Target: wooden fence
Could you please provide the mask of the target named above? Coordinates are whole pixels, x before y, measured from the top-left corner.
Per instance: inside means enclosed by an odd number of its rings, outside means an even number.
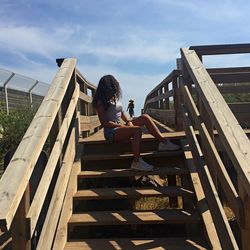
[[[0,181],[0,242],[2,246],[8,242],[12,245],[12,249],[31,249],[31,242],[38,231],[40,235],[37,245],[37,249],[50,249],[57,229],[57,225],[67,186],[72,170],[73,162],[78,161],[77,154],[77,139],[79,135],[86,136],[98,128],[100,124],[97,122],[91,125],[92,119],[96,119],[91,108],[92,96],[96,87],[85,80],[76,68],[76,59],[64,59],[54,78],[50,88],[14,155]],[[39,158],[40,154],[47,144],[49,144],[48,161],[41,176],[39,176],[40,182],[31,201],[30,197],[29,182]],[[88,125],[81,131],[82,124]],[[90,117],[88,121],[85,116]]]

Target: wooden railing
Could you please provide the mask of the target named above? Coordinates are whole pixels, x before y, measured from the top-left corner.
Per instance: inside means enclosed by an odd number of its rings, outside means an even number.
[[[144,105],[143,112],[148,114],[152,117],[156,119],[169,126],[174,126],[179,129],[182,129],[179,127],[180,123],[179,120],[180,114],[175,112],[180,109],[175,108],[179,105],[178,100],[179,100],[178,96],[179,94],[177,90],[178,78],[181,72],[180,70],[173,70],[168,76],[149,93],[146,98]]]
[[[93,95],[96,87],[85,80],[76,68],[76,59],[62,59],[61,65],[53,80],[50,88],[14,155],[0,181],[0,225],[2,233],[0,235],[10,235],[11,241],[12,249],[31,249],[31,240],[39,233],[40,237],[35,249],[51,249],[68,182],[72,170],[73,162],[78,160],[77,153],[77,142],[79,135],[86,136],[90,134],[100,126],[99,122],[91,123],[96,118],[91,104]],[[34,198],[30,198],[30,190],[29,182],[36,166],[41,153],[45,149],[49,154],[47,162],[41,175],[37,177],[38,186],[35,191]]]
[[[232,104],[227,104],[220,92],[233,91],[233,87],[225,84],[228,83],[236,82],[235,87],[236,92],[249,91],[250,74],[249,67],[239,68],[234,68],[206,69],[202,63],[202,52],[205,55],[229,53],[246,53],[250,52],[250,45],[245,45],[238,48],[235,46],[214,46],[214,52],[212,46],[197,47],[198,55],[195,50],[187,49],[181,49],[181,70],[174,86],[174,93],[179,93],[174,96],[173,102],[176,109],[176,118],[178,118],[178,128],[184,127],[201,180],[206,197],[223,249],[249,249],[250,241],[250,213],[249,209],[250,201],[250,142],[239,122],[247,121],[250,114],[248,103]],[[226,205],[231,208],[240,229],[241,238],[231,228],[223,208]],[[159,88],[163,86],[160,83],[150,94],[155,93],[155,95],[147,96],[145,103],[147,103],[149,98],[156,101],[154,108],[160,110],[159,113],[166,115],[159,104],[163,96],[159,94]],[[241,120],[239,121],[235,118],[234,114]],[[160,120],[168,120],[161,116]],[[215,86],[218,82],[222,86]],[[167,78],[172,77],[172,72]],[[243,112],[245,115],[238,115]],[[245,83],[244,87],[240,84]]]

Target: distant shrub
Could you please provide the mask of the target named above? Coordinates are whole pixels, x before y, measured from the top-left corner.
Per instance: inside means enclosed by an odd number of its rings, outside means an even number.
[[[10,112],[11,113],[7,114],[5,109],[4,109],[3,105],[0,104],[0,161],[2,165],[3,158],[6,153],[10,151],[15,151],[31,122],[36,111],[32,111],[29,107],[21,107],[15,110],[10,111]]]

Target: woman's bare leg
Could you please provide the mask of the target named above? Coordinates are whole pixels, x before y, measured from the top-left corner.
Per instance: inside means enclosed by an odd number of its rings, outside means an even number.
[[[120,127],[115,130],[114,140],[115,142],[119,142],[123,141],[126,142],[131,140],[132,152],[134,156],[134,161],[138,161],[138,160],[140,156],[140,142],[141,144],[142,131],[140,127],[136,126],[131,127],[127,126],[129,127]]]
[[[151,134],[157,139],[162,142],[163,142],[167,139],[164,138],[159,130],[152,120],[149,115],[145,114],[143,114],[143,115],[139,117],[132,120],[133,125],[138,126],[140,126],[145,125],[150,134]]]

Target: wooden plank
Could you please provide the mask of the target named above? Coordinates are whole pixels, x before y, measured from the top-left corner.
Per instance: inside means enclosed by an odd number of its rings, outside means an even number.
[[[191,197],[195,194],[189,189],[184,187],[178,186],[166,186],[162,187],[156,187],[150,188],[152,187],[138,188],[133,187],[131,188],[97,188],[93,189],[81,190],[77,191],[75,195],[74,196],[74,200],[80,200],[113,199],[135,198],[144,197],[149,197],[154,196],[152,197],[161,196],[187,196]]]
[[[38,241],[37,250],[51,249],[56,232],[56,230],[65,195],[73,163],[75,156],[76,145],[75,144],[75,130],[73,127],[70,137],[66,151],[60,171],[57,180],[47,213],[45,221],[43,225],[41,234]]]
[[[31,241],[29,237],[28,238],[26,233],[28,229],[27,223],[25,223],[25,217],[29,208],[30,198],[29,188],[27,188],[20,203],[16,213],[14,217],[11,229],[12,240],[11,249],[16,250],[22,249],[25,250],[31,250]]]
[[[250,199],[246,192],[242,186],[240,182],[239,185],[238,185],[240,197],[242,198],[244,208],[245,218],[245,226],[244,224],[241,228],[241,234],[242,250],[247,250],[249,249],[250,239],[249,234],[250,236],[250,213],[249,209],[250,205]]]
[[[32,236],[36,226],[43,204],[53,176],[56,166],[58,160],[60,156],[67,134],[76,106],[78,98],[79,92],[79,86],[77,86],[73,94],[71,101],[69,105],[58,135],[56,139],[49,158],[37,189],[33,200],[27,216],[28,223],[30,224],[30,235]]]
[[[205,199],[206,198],[202,187],[201,181],[194,162],[192,154],[186,140],[182,140],[181,144],[184,150],[185,159],[186,161],[185,162],[190,172],[191,181],[192,181],[195,192],[197,199],[197,204],[202,217],[204,222],[204,224],[210,244],[212,247],[212,249],[222,249],[216,229],[214,223],[212,216],[207,203]]]
[[[147,96],[145,100],[146,101],[152,93],[153,93],[159,89],[163,86],[171,82],[172,82],[173,78],[175,78],[181,74],[181,70],[173,70],[165,79],[152,90],[150,92]]]
[[[72,214],[73,208],[72,198],[75,193],[76,193],[77,189],[77,176],[79,173],[81,169],[81,165],[80,161],[76,161],[73,165],[71,173],[70,178],[65,197],[62,211],[60,217],[59,224],[57,228],[55,239],[53,245],[53,250],[59,250],[63,249],[67,241],[68,230],[68,226],[67,224]]]
[[[219,90],[222,94],[231,94],[229,93],[235,94],[250,93],[250,85],[237,85],[233,86],[227,85],[223,84],[225,85],[217,85],[217,86]]]
[[[80,91],[79,96],[79,98],[83,101],[87,103],[92,103],[92,100],[93,98],[84,93]]]
[[[131,153],[119,154],[115,153],[117,154],[91,154],[82,156],[82,159],[87,161],[88,160],[98,160],[102,161],[102,160],[121,159],[128,159],[133,158],[133,154]],[[182,151],[178,150],[176,151],[169,151],[159,152],[155,151],[151,152],[144,152],[140,154],[142,158],[143,157],[147,158],[158,157],[175,157],[182,156]]]
[[[246,113],[250,114],[250,102],[242,102],[240,103],[230,103],[228,104],[233,113]]]
[[[78,174],[78,178],[107,178],[120,177],[124,177],[137,176],[142,174],[142,172],[140,171],[133,171],[130,169],[106,169],[108,170],[92,171],[81,171],[79,175]],[[189,174],[189,171],[185,168],[175,167],[170,166],[166,167],[154,168],[154,170],[150,172],[150,175],[178,175]]]
[[[156,102],[161,100],[165,98],[168,98],[173,96],[173,90],[169,90],[169,91],[159,95],[150,99],[146,101],[145,106],[146,108],[148,104]]]
[[[250,82],[250,72],[246,73],[237,73],[219,74],[210,74],[210,75],[212,79],[215,83],[245,83]],[[248,89],[249,91],[249,88]]]
[[[187,113],[184,113],[184,123],[190,145],[194,159],[195,164],[198,166],[197,168],[206,197],[207,202],[208,202],[211,213],[217,232],[223,232],[223,234],[219,234],[220,241],[223,249],[239,249],[224,211],[217,192],[216,190],[207,165],[204,160],[204,156],[203,155],[198,141],[195,135],[194,130]]]
[[[196,88],[199,94],[202,99],[203,103],[206,103],[206,107],[209,114],[212,119],[220,137],[222,143],[235,167],[240,179],[243,183],[248,194],[250,197],[250,144],[249,140],[228,106],[199,59],[195,52],[186,49],[182,49],[182,53],[184,61],[192,78],[196,85]]]
[[[123,238],[119,239],[87,239],[79,241],[67,242],[66,246],[63,250],[105,250],[103,249],[116,250],[126,249],[133,250],[157,249],[186,250],[202,250],[209,249],[206,243],[202,239],[198,238],[190,238],[192,239],[184,238],[177,237],[175,238],[143,238],[127,239]]]
[[[109,144],[105,139],[103,134],[103,130],[101,129],[96,133],[86,138],[81,138],[79,139],[79,143],[89,144],[104,143]],[[162,134],[165,138],[174,139],[180,139],[185,137],[185,133],[184,131],[180,131],[178,132],[163,132]],[[154,141],[156,140],[152,135],[148,134],[143,134],[142,137],[142,141]]]
[[[165,210],[143,211],[99,211],[77,214],[73,214],[69,221],[69,226],[77,226],[82,225],[80,226],[112,225],[123,225],[134,224],[132,225],[141,224],[152,224],[150,223],[158,224],[177,223],[175,224],[182,223],[200,223],[200,217],[198,213],[194,211],[191,212],[179,209],[172,209],[170,210]]]
[[[211,74],[220,74],[237,73],[250,73],[250,67],[229,67],[225,68],[207,68],[208,73]]]
[[[158,119],[161,120],[165,120],[169,123],[170,123],[174,124],[175,118],[175,110],[158,109],[156,109],[148,108],[146,113],[153,117],[154,118],[158,120]]]
[[[80,116],[80,130],[83,131],[87,131],[92,130],[100,126],[101,126],[101,124],[99,120],[98,115],[88,116],[82,116],[84,115]]]
[[[11,235],[9,231],[5,232],[2,232],[0,228],[0,249],[2,250],[6,250],[11,249],[11,244],[12,240]]]
[[[23,138],[11,161],[3,175],[0,181],[0,226],[5,227],[9,229],[15,213],[27,186],[35,165],[49,133],[60,106],[76,64],[76,59],[65,59],[62,65],[58,71],[47,94]],[[10,180],[12,180],[12,184],[9,185]]]
[[[165,132],[175,132],[173,129],[160,122],[155,119],[151,117],[151,118],[158,128],[165,130]]]
[[[192,46],[188,49],[193,50],[195,50],[197,54],[202,55],[210,55],[229,54],[248,53],[250,53],[250,44],[248,43],[244,44],[233,44],[215,45],[208,45],[196,46]]]

